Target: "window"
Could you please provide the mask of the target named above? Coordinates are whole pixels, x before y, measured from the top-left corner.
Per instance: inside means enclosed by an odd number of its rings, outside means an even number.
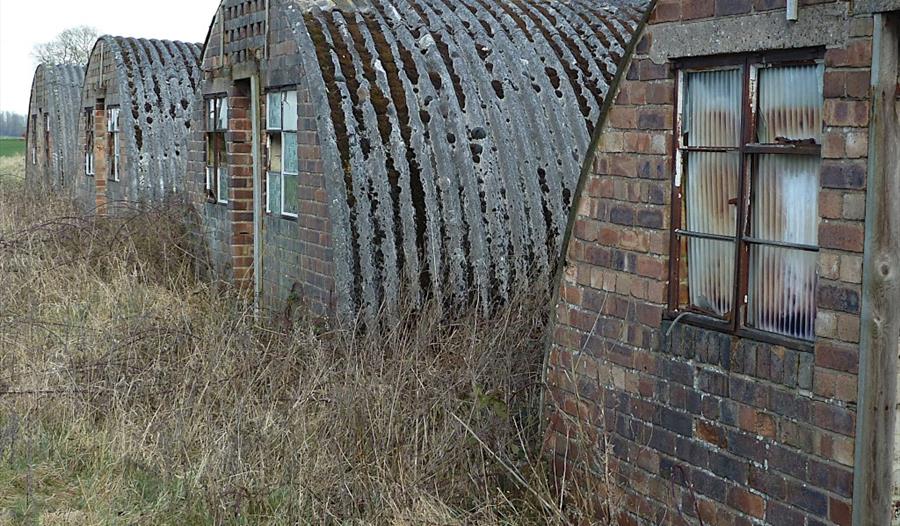
[[[48,113],[43,113],[44,125],[44,147],[45,161],[49,166],[50,156],[50,119]]]
[[[206,178],[205,187],[209,202],[228,203],[228,190],[229,186],[227,164],[227,154],[225,138],[228,127],[228,112],[227,99],[224,95],[206,99]]]
[[[85,129],[84,156],[84,164],[85,174],[88,176],[95,176],[94,167],[94,125],[95,125],[93,109],[91,108],[86,108],[84,114]]]
[[[37,151],[37,145],[36,141],[37,135],[37,115],[33,114],[31,117],[31,142],[32,146],[31,151],[31,155],[32,165],[36,165]]]
[[[297,217],[299,204],[298,197],[299,160],[297,142],[297,91],[279,91],[268,93],[267,98],[267,212],[289,217]]]
[[[823,67],[816,54],[800,52],[778,56],[743,57],[733,61],[723,60],[712,66],[696,62],[682,64],[678,76],[679,85],[675,187],[673,208],[672,285],[671,307],[675,311],[701,313],[723,329],[776,335],[794,340],[811,341],[814,337],[818,218],[818,187],[822,133]]]
[[[120,116],[120,111],[118,107],[112,107],[107,110],[108,153],[109,165],[108,178],[113,181],[119,181],[120,169],[120,146],[119,142],[120,136],[119,132],[120,128],[119,118]]]

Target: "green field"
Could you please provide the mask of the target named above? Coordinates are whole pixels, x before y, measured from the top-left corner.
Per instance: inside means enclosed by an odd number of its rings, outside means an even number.
[[[25,151],[25,140],[17,138],[0,138],[0,157],[9,157],[13,156],[24,155]]]

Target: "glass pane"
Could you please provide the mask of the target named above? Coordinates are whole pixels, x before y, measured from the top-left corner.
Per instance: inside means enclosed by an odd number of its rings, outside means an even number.
[[[226,97],[221,97],[223,98],[218,99],[218,114],[219,118],[217,130],[227,131],[228,127],[229,111]]]
[[[778,143],[792,141],[813,139],[821,145],[823,121],[823,66],[817,65],[764,68],[759,73],[759,108],[758,141],[762,143]]]
[[[119,108],[112,108],[107,111],[107,132],[113,132],[118,131],[119,127],[118,119],[119,119]]]
[[[284,206],[283,213],[297,216],[299,203],[298,202],[298,176],[296,175],[283,174],[283,180]]]
[[[814,339],[814,323],[816,315],[815,297],[817,253],[767,246],[752,246],[750,253],[750,276],[747,320],[749,325],[762,330],[800,339],[810,340]]]
[[[283,134],[283,171],[286,173],[297,174],[299,161],[297,147],[297,133],[286,133]]]
[[[289,91],[284,93],[285,97],[284,99],[283,116],[283,129],[290,131],[297,131],[298,116],[297,95],[297,91]]]
[[[684,238],[687,250],[682,252],[682,259],[687,259],[687,282],[690,305],[715,315],[724,317],[732,311],[735,268],[734,264],[735,246],[733,242],[692,238]]]
[[[734,147],[739,145],[741,138],[741,110],[743,73],[741,69],[712,71],[686,73],[685,101],[683,121],[683,131],[686,135],[686,145],[691,146],[709,146]]]
[[[272,214],[281,214],[281,174],[274,172],[269,172],[267,175],[268,209]]]
[[[787,155],[760,155],[756,161],[757,165],[752,187],[753,191],[751,221],[751,234],[761,239],[811,245],[817,245],[818,225],[818,199],[820,158],[816,157]]]
[[[213,189],[213,174],[214,168],[210,166],[206,166],[206,175],[205,190],[209,190]]]
[[[703,233],[734,236],[736,232],[738,188],[739,184],[740,158],[738,153],[687,152],[687,174],[684,197],[685,205],[685,226],[687,230]]]
[[[226,167],[220,166],[218,169],[218,188],[217,197],[220,202],[228,202],[228,187],[229,189],[228,173]]]
[[[212,131],[216,129],[216,99],[208,99],[206,102],[207,118],[206,127],[207,131]]]
[[[267,94],[267,129],[278,130],[282,128],[282,92],[273,92]]]

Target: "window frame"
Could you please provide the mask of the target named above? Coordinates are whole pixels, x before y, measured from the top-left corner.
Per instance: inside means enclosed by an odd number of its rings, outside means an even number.
[[[31,120],[30,125],[31,137],[31,158],[32,164],[34,167],[37,163],[37,121],[38,114],[33,114],[30,116]]]
[[[107,145],[111,154],[108,156],[110,161],[108,164],[107,176],[109,181],[120,182],[120,166],[121,158],[120,154],[121,108],[118,106],[111,106],[106,109],[107,127]],[[115,122],[110,118],[115,114]]]
[[[296,112],[299,103],[297,86],[285,86],[277,88],[272,88],[266,91],[266,185],[265,210],[266,214],[279,216],[286,219],[295,220],[299,217],[299,203],[296,203],[297,212],[285,212],[285,175],[294,177],[299,190],[299,143],[295,149],[298,154],[296,171],[286,171],[285,155],[286,147],[285,135],[293,134],[295,141],[298,139],[299,117],[295,116],[295,128],[285,128],[285,108],[289,93],[294,93],[294,107]],[[270,95],[281,94],[281,113],[279,126],[273,126],[269,118]],[[273,139],[276,135],[280,137],[281,151],[281,165],[278,171],[272,170],[271,164],[272,158],[271,154]],[[273,211],[270,205],[271,186],[274,173],[278,175],[277,183],[280,187],[279,202],[280,209],[277,213]]]
[[[671,203],[669,281],[666,318],[679,319],[701,327],[791,348],[810,351],[814,346],[814,340],[805,340],[756,328],[748,323],[751,246],[769,246],[818,253],[821,247],[795,243],[764,240],[750,235],[751,218],[753,198],[752,183],[756,174],[755,166],[760,156],[766,154],[816,156],[821,160],[822,144],[764,144],[758,142],[759,72],[765,68],[805,65],[821,65],[824,60],[824,48],[817,47],[754,53],[725,55],[709,57],[694,57],[672,61],[675,72],[675,124],[673,132],[674,169],[671,184]],[[684,182],[687,168],[686,159],[688,152],[735,152],[739,154],[737,212],[733,237],[691,232],[684,228]],[[742,73],[741,88],[740,143],[737,147],[694,147],[683,144],[685,105],[685,73],[711,70],[740,69]],[[682,240],[691,238],[714,240],[733,243],[735,265],[731,312],[721,318],[680,302],[681,283]]]
[[[45,163],[49,168],[51,155],[50,150],[50,120],[49,113],[45,112],[43,115],[44,124],[43,128],[44,142],[44,147]]]
[[[95,176],[95,155],[94,151],[95,141],[95,117],[93,108],[88,107],[84,109],[85,123],[85,154],[84,165],[85,175],[91,177]]]
[[[209,203],[227,205],[229,201],[228,191],[230,183],[227,176],[228,169],[226,136],[228,132],[229,109],[227,93],[218,93],[204,96],[204,147],[205,157],[204,161],[205,175],[204,189]],[[218,147],[212,157],[212,165],[210,165],[210,140]],[[212,120],[214,127],[210,129],[210,104],[212,104]],[[224,157],[225,162],[224,166],[219,165],[220,155]],[[224,183],[226,185],[225,192],[220,192]],[[224,108],[224,117],[222,112]]]

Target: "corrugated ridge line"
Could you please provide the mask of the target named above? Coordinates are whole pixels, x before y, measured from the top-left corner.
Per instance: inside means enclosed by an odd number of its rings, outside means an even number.
[[[478,299],[486,304],[504,297],[510,286],[530,270],[550,268],[533,261],[549,251],[536,248],[536,240],[557,251],[580,166],[590,139],[587,127],[593,127],[622,57],[640,18],[631,4],[607,9],[604,3],[582,12],[583,3],[540,5],[524,0],[508,5],[481,0],[418,0],[390,2],[375,0],[371,15],[397,64],[408,116],[410,143],[397,138],[395,120],[388,135],[371,116],[374,105],[367,97],[378,83],[366,64],[376,54],[357,40],[346,40],[345,64],[329,49],[333,68],[347,76],[351,72],[362,80],[351,88],[339,72],[340,113],[346,121],[354,152],[340,153],[339,142],[323,145],[326,167],[345,155],[354,178],[350,199],[342,199],[330,184],[332,209],[340,208],[334,238],[341,239],[340,223],[346,225],[356,209],[362,229],[393,225],[394,231],[378,236],[359,234],[362,252],[352,255],[356,263],[339,261],[352,252],[348,242],[335,249],[335,264],[350,272],[336,276],[339,290],[348,290],[361,280],[367,312],[384,299],[372,284],[373,276],[392,270],[383,264],[371,264],[381,245],[408,251],[409,231],[423,232],[423,226],[404,223],[426,215],[426,238],[415,247],[423,269],[438,270],[429,277],[434,288],[456,298],[468,298],[474,286]],[[421,164],[421,191],[426,205],[421,214],[408,210],[384,212],[385,196],[412,195],[411,180],[398,176],[384,163],[397,160],[397,148],[408,150],[407,157]],[[485,136],[477,163],[470,154],[457,156],[458,146],[478,127]],[[492,69],[485,71],[478,50],[485,43],[498,55]],[[330,16],[355,24],[360,32],[369,34],[353,10]],[[311,47],[316,46],[305,25],[293,24],[299,39]],[[575,93],[583,95],[583,111],[565,114]],[[370,153],[376,158],[375,167],[361,178],[356,166],[371,162]],[[475,274],[480,265],[492,274],[486,281]],[[381,86],[380,91],[393,105],[395,94]],[[473,256],[478,247],[485,247],[485,259]],[[323,92],[335,83],[321,77]],[[547,27],[552,17],[563,30]],[[435,248],[447,247],[437,261]],[[337,26],[325,31],[337,39]],[[323,25],[326,15],[313,8]],[[403,267],[405,279],[410,280],[409,268]],[[370,142],[365,148],[358,140],[362,137]],[[522,229],[517,233],[510,227],[513,222]]]

